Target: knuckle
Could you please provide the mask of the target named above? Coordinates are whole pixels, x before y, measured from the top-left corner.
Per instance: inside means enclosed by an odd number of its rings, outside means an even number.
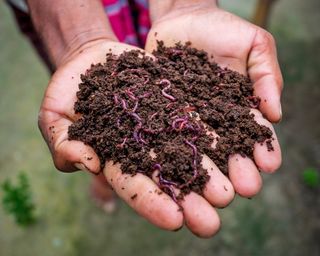
[[[271,46],[274,46],[275,44],[275,40],[272,34],[269,32],[265,30],[260,30],[262,31],[262,35],[264,39],[265,43]]]
[[[272,34],[267,31],[262,29],[258,29],[256,39],[257,40],[256,43],[258,48],[260,52],[267,53],[272,53],[274,50],[275,52],[275,41],[272,35]]]

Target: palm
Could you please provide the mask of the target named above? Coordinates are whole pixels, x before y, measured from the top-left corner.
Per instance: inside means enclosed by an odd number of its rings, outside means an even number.
[[[256,31],[255,27],[247,23],[235,16],[231,14],[218,9],[214,9],[212,10],[198,11],[191,15],[188,13],[183,13],[178,15],[163,17],[160,21],[156,23],[149,35],[147,46],[147,49],[155,47],[155,40],[158,39],[164,40],[168,44],[172,44],[179,41],[185,42],[188,41],[192,42],[193,46],[199,49],[205,49],[209,54],[213,56],[215,60],[222,65],[229,66],[238,70],[245,72],[246,62]],[[169,22],[171,26],[167,26]]]
[[[184,42],[188,41],[192,42],[193,46],[199,49],[203,49],[209,53],[218,64],[232,69],[244,74],[249,74],[254,83],[255,93],[263,99],[267,99],[261,102],[260,111],[272,122],[279,121],[281,116],[280,109],[280,92],[282,85],[282,78],[277,59],[275,47],[273,39],[269,33],[250,23],[232,14],[214,7],[205,10],[187,11],[170,13],[155,22],[149,34],[147,43],[146,50],[151,52],[156,46],[156,40],[163,40],[168,46],[180,41]],[[267,83],[271,85],[268,89],[264,88]]]
[[[134,47],[127,46],[127,45],[107,43],[103,43],[88,49],[77,55],[62,66],[58,70],[53,76],[50,82],[43,101],[39,117],[39,124],[43,135],[47,142],[52,154],[56,167],[63,171],[72,171],[77,169],[80,162],[87,169],[96,173],[100,171],[100,163],[98,158],[92,148],[79,141],[68,141],[68,127],[79,117],[74,112],[73,107],[76,100],[76,94],[80,80],[80,74],[84,73],[91,63],[105,62],[105,54],[111,47],[113,54],[119,54]],[[215,232],[219,227],[219,219],[215,210],[209,205],[205,199],[194,193],[188,195],[182,204],[185,210],[183,215],[174,201],[167,195],[163,193],[159,193],[160,190],[155,182],[142,174],[138,174],[134,176],[123,174],[120,169],[120,165],[115,165],[111,162],[107,162],[103,171],[107,179],[118,195],[122,198],[141,215],[156,225],[163,228],[171,230],[177,229],[183,225],[183,219],[185,219],[190,229],[194,232],[202,236],[208,236]],[[214,170],[215,180],[221,182],[216,184],[210,184],[207,194],[212,197],[216,204],[220,206],[224,206],[231,201],[234,195],[233,189],[231,184],[218,170]],[[196,212],[193,208],[195,204],[199,207]],[[208,159],[204,165],[212,165]],[[137,195],[136,200],[131,199],[133,195]],[[213,220],[207,225],[207,219]],[[224,190],[223,186],[228,189],[228,193]],[[204,213],[207,218],[202,218]],[[216,195],[220,195],[215,199]]]
[[[183,42],[190,41],[194,47],[205,50],[220,65],[237,71],[243,74],[249,74],[254,83],[255,94],[263,99],[259,110],[271,121],[278,121],[280,117],[279,108],[280,87],[282,82],[281,74],[277,63],[275,50],[272,39],[268,33],[253,25],[231,14],[216,8],[201,10],[169,13],[155,22],[148,36],[146,50],[151,52],[157,45],[156,40],[163,40],[166,45],[172,45],[179,41]],[[273,172],[278,168],[281,162],[281,156],[279,144],[275,141],[275,151],[270,153],[261,145],[255,145],[254,156],[254,161],[236,155],[229,158],[229,176],[235,192],[245,197],[251,197],[258,193],[262,185],[262,180],[258,169],[268,172]],[[215,173],[209,173],[210,177],[215,176],[211,184],[207,184],[204,195],[205,199],[213,206],[220,207],[229,203],[231,196],[218,190],[212,192],[212,186],[219,188],[228,183],[222,178],[217,178],[221,173],[210,159],[205,158],[204,166],[214,167]],[[271,124],[264,118],[259,111],[253,110],[257,122],[267,126],[274,131]],[[209,206],[202,206],[203,219],[206,212],[209,212]],[[201,231],[209,229],[198,227]]]
[[[122,198],[141,215],[159,227],[172,230],[181,227],[184,221],[193,232],[201,236],[209,236],[215,233],[219,227],[219,219],[214,207],[224,207],[234,198],[234,189],[241,195],[250,197],[257,193],[261,186],[261,179],[256,166],[252,161],[247,159],[239,162],[230,159],[230,174],[231,182],[221,173],[210,159],[204,156],[203,164],[213,178],[208,183],[202,197],[194,193],[187,195],[181,203],[184,209],[184,213],[178,212],[178,207],[168,195],[158,193],[159,189],[155,182],[145,176],[138,174],[133,177],[121,173],[119,166],[108,162],[103,170],[107,179],[117,193]],[[112,49],[113,53],[118,54],[130,49],[130,46],[117,43],[103,42],[84,50],[58,69],[52,78],[47,89],[39,117],[39,125],[52,153],[56,167],[62,171],[75,170],[79,163],[93,172],[99,172],[100,168],[99,160],[93,149],[78,141],[68,141],[68,126],[78,118],[73,109],[80,80],[80,74],[84,73],[91,63],[97,63],[105,61],[105,53]],[[213,10],[211,15],[209,11],[192,15],[175,15],[175,18],[165,19],[154,26],[148,38],[147,51],[151,52],[156,46],[155,39],[162,39],[167,45],[179,41],[191,41],[195,47],[204,49],[214,56],[216,62],[244,73],[247,69],[247,61],[255,35],[255,28],[234,17],[229,17],[221,11]],[[257,145],[255,152],[255,161],[259,168],[269,171],[274,171],[280,163],[280,151],[277,142],[275,146],[276,151],[272,154],[266,155],[265,148]],[[257,120],[261,123],[272,126],[257,113]],[[135,200],[130,199],[134,194],[138,195]],[[157,38],[154,37],[154,32],[158,32]],[[213,18],[213,12],[218,16]],[[239,168],[242,172],[235,172]],[[203,24],[212,24],[204,27]],[[238,37],[239,33],[244,35]],[[212,34],[212,38],[207,37]]]
[[[89,147],[78,141],[68,141],[68,126],[78,118],[74,112],[73,107],[76,100],[76,94],[80,80],[80,74],[84,73],[91,63],[97,63],[105,61],[105,53],[111,48],[117,55],[130,46],[118,44],[114,49],[114,43],[105,43],[103,42],[82,51],[58,69],[52,78],[45,93],[39,116],[39,125],[42,133],[51,151],[56,167],[63,171],[71,171],[76,170],[75,164],[80,163],[89,169],[94,172],[98,172],[100,168],[99,162],[93,150]],[[92,161],[86,160],[92,156],[94,156]]]
[[[100,163],[98,157],[95,153],[92,148],[79,141],[68,141],[68,127],[78,118],[73,109],[80,80],[80,74],[85,73],[92,63],[99,63],[105,61],[105,54],[111,50],[115,54],[120,54],[124,51],[136,48],[123,44],[118,43],[102,42],[88,48],[77,54],[63,65],[59,67],[57,71],[53,76],[46,91],[39,115],[39,127],[51,151],[55,165],[59,170],[67,172],[85,168],[95,173],[100,172]],[[122,174],[119,165],[113,165],[112,162],[107,162],[103,171],[107,179],[119,196],[123,199],[140,214],[156,225],[166,229],[173,230],[182,226],[183,222],[183,217],[178,207],[167,194],[159,194],[159,189],[155,182],[143,175],[139,174],[133,177],[129,175]],[[139,195],[135,201],[130,198],[135,194]]]

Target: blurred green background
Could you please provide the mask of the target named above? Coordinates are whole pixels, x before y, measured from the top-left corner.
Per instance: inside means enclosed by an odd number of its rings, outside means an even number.
[[[313,168],[319,172],[320,162],[320,0],[279,0],[275,5],[271,14],[269,30],[273,33],[277,41],[279,57],[285,81],[285,88],[283,96],[283,121],[276,127],[283,151],[283,165],[275,175],[264,175],[264,189],[258,196],[250,200],[237,197],[230,207],[219,211],[222,217],[223,228],[218,235],[208,240],[198,239],[185,229],[174,233],[162,231],[154,227],[138,216],[121,201],[115,214],[107,215],[95,206],[88,193],[89,176],[83,173],[65,174],[56,171],[52,163],[49,152],[37,128],[37,113],[49,76],[29,44],[16,28],[14,20],[8,8],[4,3],[0,4],[0,183],[9,178],[15,180],[21,170],[29,176],[38,218],[36,224],[28,228],[21,228],[0,208],[0,256],[55,255],[166,255],[170,256],[183,255],[320,255],[320,187],[310,188],[303,178],[303,172],[308,168]],[[251,18],[256,0],[225,0],[220,3],[225,8],[245,18]]]

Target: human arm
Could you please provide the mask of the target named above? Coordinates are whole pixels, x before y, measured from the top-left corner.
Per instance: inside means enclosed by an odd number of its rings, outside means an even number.
[[[28,5],[34,26],[44,45],[53,64],[57,67],[77,53],[76,51],[95,43],[100,40],[113,41],[117,41],[104,11],[100,0],[67,0],[69,1],[59,0],[52,1],[48,0],[27,0]]]

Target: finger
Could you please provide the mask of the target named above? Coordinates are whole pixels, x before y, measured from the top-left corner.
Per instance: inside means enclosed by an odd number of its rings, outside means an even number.
[[[251,159],[247,157],[243,157],[237,154],[230,157],[228,161],[228,165],[229,177],[232,184],[236,192],[241,196],[250,198],[257,194],[261,190],[262,184],[262,179],[258,170],[254,163]]]
[[[201,196],[193,192],[189,194],[184,196],[183,200],[179,201],[182,207],[186,225],[190,230],[191,232],[200,237],[207,238],[211,237],[218,232],[221,225],[219,217],[215,209]]]
[[[278,62],[275,42],[271,34],[259,28],[254,39],[252,48],[249,54],[248,63],[248,73],[254,84],[254,94],[261,98],[260,110],[267,118],[270,122],[278,122],[282,117],[280,98],[281,92],[283,85],[283,80]]]
[[[66,172],[70,172],[75,171],[79,169],[83,170],[87,170],[94,173],[98,173],[100,170],[100,162],[98,157],[94,151],[90,146],[86,145],[82,142],[78,141],[72,141],[68,140],[68,128],[72,123],[71,121],[65,118],[60,116],[59,114],[44,110],[42,110],[39,115],[39,126],[43,136],[45,139],[48,145],[53,157],[54,163],[57,169]]]
[[[120,197],[134,209],[139,214],[158,227],[169,230],[178,230],[183,224],[183,216],[178,206],[167,194],[163,193],[153,181],[146,176],[138,173],[134,176],[126,174],[122,174],[119,164],[115,165],[112,162],[108,162],[103,171],[109,183]]]
[[[220,220],[218,215],[215,209],[201,196],[193,192],[186,195],[181,199],[177,199],[180,206],[182,207],[184,219],[187,226],[191,232],[200,237],[210,237],[214,235],[219,230],[220,224]],[[159,172],[155,171],[153,174],[152,179],[159,185]],[[172,186],[172,189],[175,195],[176,196],[180,194],[180,190]]]
[[[210,178],[205,187],[203,192],[205,197],[213,206],[222,208],[227,206],[233,199],[235,195],[234,189],[229,179],[223,174],[209,157],[203,154],[202,165],[204,169],[206,169]]]
[[[220,43],[218,38],[215,38],[215,44],[213,45],[211,40],[198,40],[192,42],[192,47],[199,49],[203,49],[207,51],[212,58],[214,62],[218,63],[222,68],[228,68],[238,72],[242,74],[246,75],[247,71],[246,66],[246,56],[239,51],[237,51],[239,48],[238,44],[236,48],[230,47],[225,47],[222,53],[220,49],[217,53],[216,45],[224,44],[225,38]],[[156,33],[156,31],[152,30],[148,33],[148,37],[145,48],[147,52],[151,52],[157,49],[157,41],[160,40],[164,41],[167,47],[174,47],[175,44],[179,42],[181,43],[185,43],[190,41],[190,39],[186,37],[185,33],[178,37],[176,36],[180,40],[176,40],[173,36],[166,36],[172,34],[170,32],[166,33],[162,28],[162,33]],[[232,40],[232,38],[229,39]]]
[[[252,109],[251,112],[255,115],[255,119],[258,124],[263,125],[267,127],[271,130],[273,134],[271,144],[273,148],[273,150],[268,150],[268,148],[265,142],[261,144],[262,143],[255,143],[254,148],[254,160],[259,169],[265,172],[270,173],[275,172],[280,166],[282,161],[281,152],[280,146],[274,129],[272,125],[266,120],[258,110]]]

